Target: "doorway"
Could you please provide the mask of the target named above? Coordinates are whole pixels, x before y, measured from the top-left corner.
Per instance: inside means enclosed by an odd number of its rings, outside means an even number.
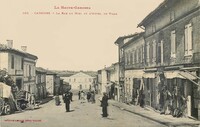
[[[16,79],[16,85],[20,91],[22,88],[22,79]]]

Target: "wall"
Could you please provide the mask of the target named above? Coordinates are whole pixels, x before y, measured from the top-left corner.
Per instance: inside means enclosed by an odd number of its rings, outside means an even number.
[[[91,87],[92,87],[94,79],[94,77],[92,77],[83,73],[79,73],[72,76],[68,77],[63,77],[64,81],[68,82],[71,86],[72,88],[72,90],[80,90],[80,88],[81,86],[83,90],[89,90],[91,85]]]
[[[0,55],[0,68],[1,70],[5,68],[8,69],[8,53],[1,52]]]
[[[185,54],[184,47],[185,49],[185,25],[189,24],[190,23],[192,24],[193,38],[192,36],[193,44],[193,54],[197,54],[199,53],[200,43],[199,44],[200,38],[199,39],[200,30],[200,11],[197,11],[187,16],[165,27],[160,31],[157,31],[157,32],[153,34],[152,32],[146,31],[146,37],[147,35],[146,41],[148,44],[149,42],[152,49],[153,42],[156,42],[156,46],[158,50],[158,44],[162,39],[164,43],[163,46],[164,52],[163,50],[164,57],[164,61],[163,66],[175,65],[191,63],[196,62],[194,61],[192,56],[187,57],[183,54]],[[175,7],[177,7],[175,11],[179,17],[187,12],[183,11],[182,15],[180,11],[184,8],[186,8],[191,11],[192,7],[196,6],[196,2],[197,1],[193,0],[193,2],[188,3],[188,2],[184,0],[185,1],[178,4],[180,5],[175,5]],[[171,55],[171,31],[172,31],[175,30],[175,34],[176,50],[175,48],[176,54],[176,58],[172,58]],[[158,58],[157,56],[159,55],[158,51],[156,51],[156,59],[153,64],[152,60],[148,64],[147,63],[148,67],[156,67],[156,63],[158,63]],[[159,20],[155,19],[154,22],[157,26],[158,23],[158,25],[162,22],[164,22],[162,26],[167,24],[168,23],[166,18],[161,19]],[[168,15],[169,11],[168,9],[168,11],[163,14]],[[151,26],[151,22],[149,25],[148,23],[147,29]],[[150,58],[151,59],[152,59],[152,54]],[[147,36],[150,35],[152,36]]]

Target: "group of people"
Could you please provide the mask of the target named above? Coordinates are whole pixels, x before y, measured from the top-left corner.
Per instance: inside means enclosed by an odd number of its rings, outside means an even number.
[[[103,97],[100,99],[102,110],[102,117],[107,117],[108,115],[107,109],[108,105],[108,95],[107,93],[103,93]],[[73,100],[72,99],[73,93],[69,91],[67,91],[63,94],[62,98],[63,96],[63,102],[64,100],[66,112],[70,112],[70,104]],[[87,100],[88,102],[95,103],[95,92],[87,92],[87,96],[86,94]],[[78,95],[78,99],[81,100],[85,100],[85,93],[83,91],[79,91]],[[55,103],[56,105],[60,105],[61,102],[59,98],[59,95],[56,95],[55,98]]]
[[[87,98],[87,102],[95,103],[95,92],[94,91],[90,91],[86,93],[83,91],[79,91],[78,94],[78,99],[81,100],[81,103],[84,103]]]
[[[70,102],[74,100],[72,100],[73,94],[71,91],[66,91],[63,95],[62,97],[65,104],[65,106],[66,112],[70,112]],[[58,93],[55,97],[55,102],[56,106],[60,105],[61,102]]]

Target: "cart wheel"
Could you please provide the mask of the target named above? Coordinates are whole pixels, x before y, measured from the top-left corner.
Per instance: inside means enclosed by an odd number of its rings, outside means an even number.
[[[1,116],[3,112],[3,108],[1,107],[0,107],[0,114]]]
[[[0,100],[0,114],[1,116],[3,112],[4,102],[4,101],[1,97]]]
[[[6,104],[4,108],[4,112],[7,116],[8,115],[11,113],[11,108],[9,104]]]

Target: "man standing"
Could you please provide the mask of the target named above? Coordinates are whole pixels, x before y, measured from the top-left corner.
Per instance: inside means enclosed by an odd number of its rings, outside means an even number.
[[[64,95],[63,94],[63,99],[65,104],[66,112],[69,112],[70,111],[70,107],[71,95],[69,91],[66,91]]]
[[[101,101],[101,105],[103,114],[102,115],[103,117],[107,117],[108,115],[107,111],[108,101],[108,97],[106,93],[103,93],[103,96]]]

